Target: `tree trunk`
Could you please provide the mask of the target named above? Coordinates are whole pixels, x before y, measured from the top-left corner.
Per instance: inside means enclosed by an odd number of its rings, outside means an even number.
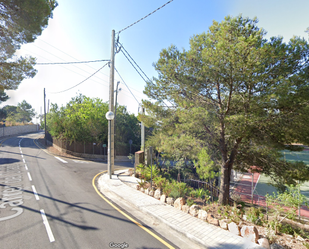
[[[231,166],[228,162],[221,166],[221,176],[220,187],[220,191],[218,203],[221,205],[227,205],[228,203],[229,197],[230,179],[230,174],[231,170],[228,168]]]
[[[237,154],[239,144],[241,143],[242,138],[237,138],[239,139],[236,139],[234,146],[228,159],[222,164],[221,169],[221,176],[220,191],[218,203],[221,205],[227,205],[229,201],[230,180],[231,175],[231,171],[233,167],[234,162]]]

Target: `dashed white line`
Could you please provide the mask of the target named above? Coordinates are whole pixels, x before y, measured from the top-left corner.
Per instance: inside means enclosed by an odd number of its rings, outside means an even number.
[[[25,166],[25,168],[28,172],[28,168],[26,163]]]
[[[54,157],[64,163],[68,163],[68,162],[58,157]]]
[[[50,242],[54,242],[55,240],[55,238],[54,237],[48,221],[44,211],[42,208],[41,210],[40,210],[43,221],[43,223],[45,226]]]
[[[32,180],[31,176],[29,172],[27,172],[29,180],[32,181]]]
[[[23,158],[23,154],[21,154],[22,159]]]
[[[34,185],[32,185],[33,192],[35,196],[36,200],[39,200],[39,196],[36,190]]]
[[[23,159],[23,163],[26,163],[24,157]]]

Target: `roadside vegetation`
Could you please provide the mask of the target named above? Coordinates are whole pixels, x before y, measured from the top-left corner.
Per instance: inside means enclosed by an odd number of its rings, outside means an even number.
[[[288,185],[309,180],[309,168],[302,162],[287,162],[282,159],[282,149],[296,150],[300,147],[290,145],[296,143],[309,144],[309,132],[308,128],[309,118],[309,44],[304,38],[294,37],[285,44],[282,37],[271,37],[268,41],[265,37],[267,31],[257,26],[258,21],[240,16],[234,17],[227,16],[221,23],[215,21],[207,32],[191,36],[189,50],[180,50],[174,46],[162,50],[158,61],[154,65],[159,76],[148,82],[144,91],[150,100],[143,102],[148,114],[138,116],[148,127],[154,127],[153,135],[147,140],[147,145],[152,147],[159,153],[173,161],[181,162],[196,161],[195,167],[198,171],[202,162],[198,157],[200,151],[205,150],[209,158],[205,161],[206,165],[202,179],[219,176],[220,192],[218,203],[225,206],[228,202],[230,189],[230,177],[232,169],[245,172],[252,166],[258,166],[256,169],[271,177],[277,187],[283,189]]]
[[[70,143],[75,142],[81,142],[103,144],[107,144],[108,126],[108,122],[105,115],[108,111],[108,103],[98,98],[90,98],[81,94],[73,98],[66,106],[59,107],[57,104],[52,104],[50,111],[46,116],[47,124],[47,131],[55,138],[67,141]],[[129,140],[132,140],[132,148],[140,148],[140,128],[138,118],[133,114],[129,114],[125,106],[118,105],[115,120],[115,148],[118,155],[129,155]],[[43,129],[44,125],[42,120],[41,126]]]
[[[266,237],[272,242],[277,241],[281,233],[292,235],[291,242],[309,249],[309,240],[308,233],[300,223],[295,225],[296,216],[298,207],[304,203],[304,198],[295,188],[309,179],[309,167],[302,161],[284,161],[282,150],[297,151],[303,148],[292,144],[309,144],[309,49],[307,40],[295,36],[286,43],[282,37],[273,37],[266,39],[266,31],[258,26],[258,21],[240,16],[234,17],[227,16],[221,23],[214,21],[207,32],[191,36],[189,50],[179,49],[173,45],[161,51],[159,60],[153,65],[159,76],[148,82],[144,91],[149,99],[143,101],[147,114],[137,116],[140,121],[153,128],[153,132],[146,142],[146,147],[152,146],[155,152],[156,166],[153,181],[155,187],[160,188],[163,193],[173,198],[184,197],[188,206],[198,204],[202,209],[213,210],[218,219],[226,218],[237,223],[250,222],[264,227]],[[235,206],[230,205],[230,186],[232,170],[247,172],[254,165],[255,170],[271,177],[273,184],[280,193],[266,196],[269,210],[253,206],[249,207],[234,196]],[[187,178],[204,181],[218,190],[218,196],[214,196],[209,189],[195,187],[185,184]],[[140,165],[137,174],[141,179],[140,186],[149,187],[149,166]],[[285,248],[301,248],[290,245]]]

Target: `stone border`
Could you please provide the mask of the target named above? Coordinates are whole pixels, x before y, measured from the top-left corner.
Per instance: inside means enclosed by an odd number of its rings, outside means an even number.
[[[160,201],[186,213],[201,220],[213,225],[217,226],[234,234],[249,240],[254,243],[264,248],[269,249],[271,248],[269,242],[267,238],[259,238],[259,234],[257,229],[254,225],[250,226],[242,226],[238,225],[230,220],[226,219],[220,220],[216,218],[211,214],[206,211],[201,209],[198,205],[193,205],[189,207],[186,203],[184,198],[180,197],[175,200],[171,197],[167,197],[166,195],[162,194],[160,189],[153,190],[149,188],[145,189],[136,184],[135,189],[140,191]]]

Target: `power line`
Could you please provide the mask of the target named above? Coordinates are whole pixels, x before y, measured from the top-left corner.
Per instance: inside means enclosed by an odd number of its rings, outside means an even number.
[[[95,60],[91,61],[86,61],[70,62],[60,62],[48,63],[50,62],[44,63],[36,63],[36,65],[52,65],[67,64],[82,64],[89,63],[98,62],[111,61],[109,60]]]
[[[137,102],[139,105],[140,103],[136,98],[130,89],[121,76],[116,68],[115,69],[115,70],[121,79],[122,81],[126,86],[130,92]]]
[[[59,59],[64,61],[61,57],[57,56],[54,54],[34,44],[34,46],[55,57],[59,58]],[[64,64],[60,64],[60,66],[64,67],[66,69],[82,76],[85,76],[72,70],[62,65],[66,65]],[[59,49],[58,49],[44,41],[47,44],[65,54],[66,54],[71,57],[75,59],[77,59],[73,57],[64,52]],[[88,74],[89,74],[89,72],[75,65],[72,65],[81,71],[83,71]],[[85,65],[94,70],[96,70],[96,69],[92,67],[87,64]],[[41,55],[38,56],[45,58],[46,60],[46,58]],[[103,75],[107,76],[107,75],[103,73]],[[103,80],[104,81],[107,83],[108,83],[107,81]],[[34,52],[29,51],[32,53]],[[27,50],[26,48],[25,50]]]
[[[116,33],[119,34],[123,31],[131,27],[144,19],[153,14],[157,11],[164,7],[168,4],[172,2],[174,0],[171,0],[169,1],[163,5],[147,15],[135,22],[123,29]]]
[[[145,73],[135,61],[132,57],[127,51],[124,47],[123,44],[118,43],[120,44],[122,48],[121,52],[123,53],[127,59],[128,59],[126,55],[124,53],[125,50],[125,52],[130,58],[139,69],[144,75],[148,80],[149,81],[151,81],[147,75]],[[130,63],[132,64],[131,61]],[[144,79],[143,76],[142,78]],[[145,79],[144,81],[146,82]]]
[[[83,83],[93,76],[106,66],[108,63],[107,63],[91,75],[79,83],[65,90],[57,92],[50,92],[48,93],[55,94],[62,93],[74,88],[79,85]]]

